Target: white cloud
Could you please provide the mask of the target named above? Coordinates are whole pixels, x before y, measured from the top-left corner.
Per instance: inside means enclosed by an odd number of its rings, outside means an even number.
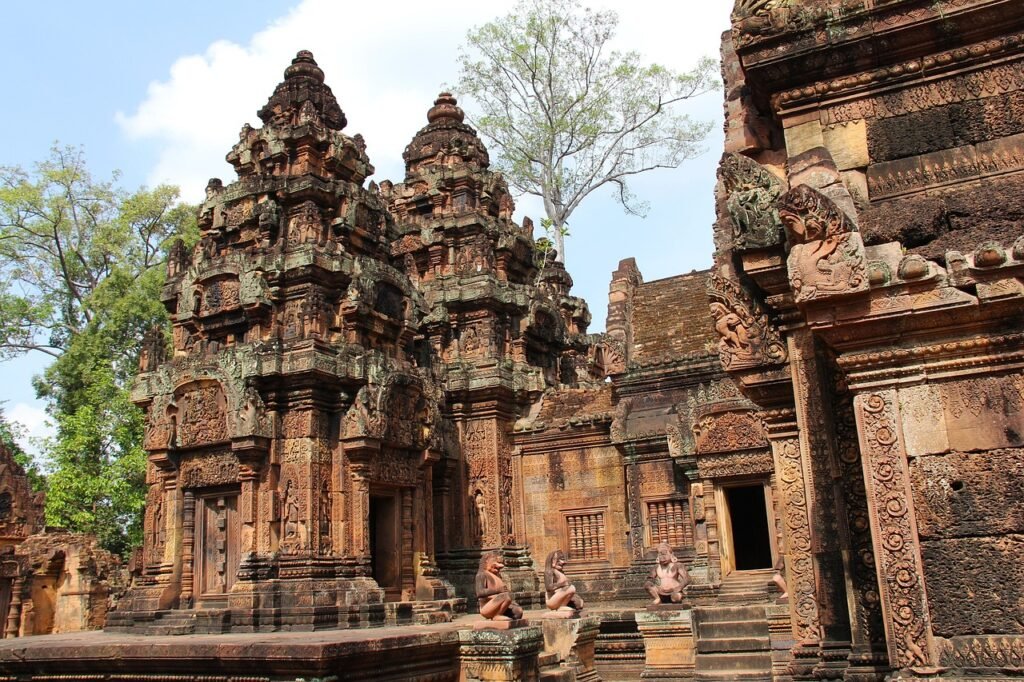
[[[199,201],[210,176],[232,182],[234,173],[224,160],[243,123],[259,124],[255,112],[265,103],[298,49],[312,50],[349,121],[345,132],[364,135],[377,179],[401,180],[405,173],[401,153],[414,134],[426,123],[425,114],[442,85],[457,81],[456,55],[468,29],[511,11],[512,0],[448,0],[440,4],[415,1],[352,3],[333,0],[303,0],[297,7],[241,45],[225,41],[213,42],[202,55],[181,56],[166,77],[152,83],[145,99],[132,113],[118,113],[117,120],[128,138],[156,142],[159,158],[148,179],[149,183],[168,182],[180,186],[186,200]],[[566,263],[576,282],[574,292],[588,300],[594,317],[593,331],[602,329],[609,276],[620,258],[635,256],[647,280],[710,265],[714,177],[720,149],[722,108],[719,94],[711,94],[694,103],[691,115],[717,121],[706,154],[687,163],[681,170],[655,173],[637,180],[633,188],[653,209],[647,221],[629,217],[602,190],[592,195],[573,217]],[[583,0],[586,5],[617,10],[620,20],[616,48],[639,52],[647,58],[675,69],[687,69],[702,55],[717,56],[733,0],[667,3],[656,0]],[[542,215],[541,203],[533,198],[517,199],[517,217]]]
[[[298,49],[312,50],[350,122],[346,132],[363,134],[379,178],[402,179],[401,153],[413,134],[425,124],[425,113],[442,84],[456,81],[456,53],[468,29],[505,12],[514,5],[507,0],[482,3],[472,0],[447,0],[442,5],[420,2],[380,3],[340,3],[333,0],[306,0],[254,36],[245,46],[222,40],[211,44],[203,54],[182,56],[173,64],[166,78],[151,83],[145,100],[131,113],[117,112],[116,120],[128,138],[156,140],[160,149],[157,164],[148,177],[149,183],[168,182],[179,185],[187,199],[198,201],[209,177],[218,175],[229,182],[234,176],[224,159],[243,123],[259,124],[255,113],[265,102]],[[718,53],[719,34],[726,24],[730,0],[709,0],[696,7],[689,3],[638,2],[596,2],[591,5],[616,9],[620,15],[619,47],[638,50],[649,58],[682,69],[701,55]]]
[[[10,422],[20,424],[25,430],[24,436],[18,440],[18,444],[27,452],[35,456],[39,456],[39,450],[35,444],[41,439],[53,435],[54,428],[45,411],[38,407],[22,402],[18,402],[9,409],[4,409],[4,415]]]

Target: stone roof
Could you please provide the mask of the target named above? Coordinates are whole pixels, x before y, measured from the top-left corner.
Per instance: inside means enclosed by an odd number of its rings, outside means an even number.
[[[710,271],[699,271],[643,283],[638,286],[634,295],[632,319],[633,343],[632,360],[643,363],[708,352],[708,348],[718,343],[710,320],[706,287]]]

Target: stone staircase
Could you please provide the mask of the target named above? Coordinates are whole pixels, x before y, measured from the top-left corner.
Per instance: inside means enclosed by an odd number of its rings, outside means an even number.
[[[772,570],[736,572],[725,578],[718,596],[718,606],[697,607],[692,611],[696,640],[695,680],[717,680],[772,681],[772,663],[768,621],[764,607],[776,594],[771,585]]]
[[[718,603],[739,604],[746,604],[765,603],[778,596],[777,589],[771,581],[774,574],[774,569],[759,569],[761,570],[735,571],[724,578],[718,596]]]
[[[559,658],[557,652],[541,652],[538,659],[539,673],[538,682],[574,682],[576,677],[572,670],[560,664]]]

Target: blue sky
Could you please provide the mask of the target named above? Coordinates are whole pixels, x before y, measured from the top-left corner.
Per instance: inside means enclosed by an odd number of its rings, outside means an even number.
[[[401,180],[401,150],[425,120],[425,113],[442,85],[456,81],[455,52],[466,30],[512,8],[508,1],[449,0],[443,4],[416,2],[354,3],[331,0],[230,0],[139,3],[121,0],[86,3],[68,1],[7,4],[4,14],[7,30],[0,44],[7,98],[0,110],[0,165],[29,165],[45,157],[52,143],[83,145],[93,174],[103,178],[118,169],[127,188],[167,181],[180,186],[186,198],[198,199],[208,177],[234,178],[223,159],[244,122],[258,123],[254,111],[264,103],[297,49],[312,49],[349,120],[348,134],[363,133],[377,179]],[[571,216],[566,264],[575,281],[574,293],[586,297],[595,319],[591,331],[603,331],[609,278],[620,259],[635,256],[646,281],[711,266],[714,174],[721,147],[721,94],[716,92],[692,103],[689,114],[716,121],[705,154],[676,170],[656,172],[635,182],[634,191],[652,206],[646,220],[628,216],[601,190]],[[620,13],[619,48],[638,50],[650,59],[679,69],[688,66],[700,55],[717,55],[720,33],[727,28],[731,0],[679,3],[673,9],[656,0],[590,2]],[[6,413],[39,435],[45,432],[41,403],[35,400],[30,378],[46,365],[42,354],[0,363],[0,396]],[[519,200],[517,216],[543,214],[536,200]]]

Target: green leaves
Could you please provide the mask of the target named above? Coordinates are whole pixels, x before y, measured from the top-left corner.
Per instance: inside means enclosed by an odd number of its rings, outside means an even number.
[[[524,0],[513,13],[470,31],[460,57],[460,80],[456,91],[473,99],[479,108],[472,121],[497,152],[497,167],[515,190],[543,198],[548,218],[560,227],[587,196],[602,186],[611,185],[626,211],[643,216],[647,208],[629,192],[629,177],[658,168],[673,168],[697,154],[710,128],[709,122],[695,122],[676,112],[676,105],[717,85],[717,65],[710,59],[702,60],[689,72],[678,73],[658,64],[645,64],[638,53],[612,51],[609,46],[619,21],[613,11],[595,11],[581,6],[576,0]],[[564,235],[556,236],[561,253]]]
[[[0,168],[0,359],[36,350],[56,358],[34,382],[38,397],[45,398],[57,432],[43,447],[48,474],[47,523],[98,535],[106,548],[124,553],[141,540],[140,510],[144,499],[145,454],[142,449],[143,415],[129,400],[128,388],[137,370],[138,354],[143,335],[155,325],[166,326],[169,320],[158,296],[164,280],[167,249],[179,235],[190,245],[199,239],[194,207],[178,204],[178,189],[165,186],[128,192],[116,186],[117,174],[107,181],[98,181],[89,173],[81,149],[54,146],[48,159],[36,165],[31,173],[19,168]]]

